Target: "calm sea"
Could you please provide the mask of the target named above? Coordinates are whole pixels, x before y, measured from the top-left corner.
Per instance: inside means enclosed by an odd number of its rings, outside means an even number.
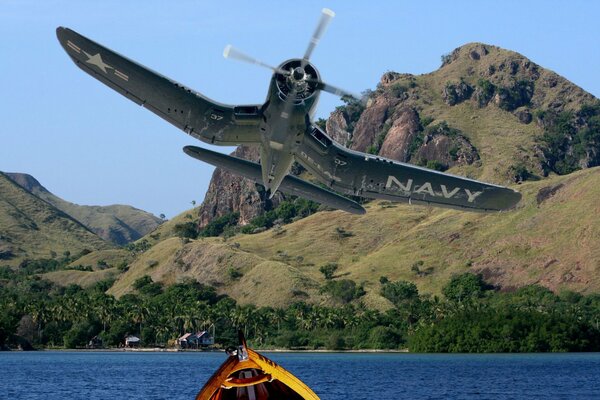
[[[600,354],[496,355],[428,355],[406,354],[341,354],[264,353],[292,372],[310,386],[323,400],[364,399],[600,399]],[[90,352],[0,352],[0,399],[192,399],[208,378],[225,359],[225,353],[138,353]]]

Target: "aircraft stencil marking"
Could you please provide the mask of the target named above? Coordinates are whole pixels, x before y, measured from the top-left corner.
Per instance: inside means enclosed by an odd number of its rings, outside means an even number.
[[[120,71],[115,69],[114,70],[114,74],[118,77],[126,81],[130,80],[129,79],[129,77]]]
[[[386,185],[386,189],[393,189],[393,185],[397,186],[401,191],[407,194],[427,194],[433,197],[442,197],[447,199],[454,198],[459,192],[462,189],[467,196],[467,203],[473,203],[477,197],[484,193],[481,191],[472,192],[468,189],[459,187],[455,187],[452,191],[448,192],[448,189],[446,185],[440,184],[441,193],[433,191],[433,187],[430,182],[426,182],[419,186],[412,187],[413,183],[413,179],[407,179],[406,184],[403,183],[395,177],[390,175],[388,178]]]
[[[88,53],[84,51],[83,52],[88,58],[89,59],[85,62],[94,65],[104,72],[106,74],[107,72],[107,68],[112,69],[113,69],[113,67],[105,63],[104,62],[101,57],[100,53],[98,53],[94,55],[93,56]]]
[[[71,41],[67,41],[67,45],[72,49],[78,53],[80,53],[81,49],[73,43]]]

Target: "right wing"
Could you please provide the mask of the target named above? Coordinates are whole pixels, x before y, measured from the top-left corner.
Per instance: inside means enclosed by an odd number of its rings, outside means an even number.
[[[336,143],[315,125],[311,125],[304,136],[303,143],[299,146],[295,159],[320,181],[337,192],[364,197],[394,201],[425,204],[433,206],[485,212],[508,210],[514,207],[521,199],[520,193],[508,188],[463,177],[431,170],[429,169],[347,149]]]
[[[259,123],[261,118],[260,106],[255,105],[245,106],[231,106],[217,103],[186,87],[124,57],[68,28],[58,27],[57,32],[58,41],[79,68],[137,104],[143,106],[185,132],[205,142],[221,145],[236,145],[260,143]]]
[[[357,203],[347,198],[293,176],[287,174],[278,189],[280,191],[284,193],[301,197],[338,209],[357,214],[363,214],[367,211]],[[192,157],[240,175],[253,181],[262,184],[262,179],[261,166],[256,163],[194,146],[187,146],[183,148],[185,153]]]

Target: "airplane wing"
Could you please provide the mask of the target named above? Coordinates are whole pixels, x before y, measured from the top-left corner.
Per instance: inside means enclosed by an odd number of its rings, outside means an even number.
[[[489,212],[507,210],[515,207],[521,198],[520,193],[508,188],[436,171],[351,150],[343,147],[331,139],[317,125],[311,125],[304,136],[304,140],[297,151],[296,160],[320,181],[337,192],[370,198],[390,200],[475,211]]]
[[[363,214],[367,211],[357,203],[347,198],[288,174],[277,189],[284,193],[301,197],[338,209],[357,214]],[[221,168],[225,169],[261,184],[262,184],[262,176],[260,164],[194,146],[187,146],[183,148],[185,153],[192,157]]]
[[[205,142],[223,145],[235,145],[260,143],[260,133],[258,125],[260,121],[260,105],[232,106],[217,103],[182,85],[124,57],[68,28],[58,27],[57,32],[58,40],[67,53],[79,68],[137,104],[146,108],[187,133]]]

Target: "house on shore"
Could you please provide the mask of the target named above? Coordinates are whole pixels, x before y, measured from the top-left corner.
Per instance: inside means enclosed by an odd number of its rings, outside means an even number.
[[[139,337],[132,335],[128,335],[125,339],[125,347],[129,347],[131,348],[135,347],[139,347],[141,343],[141,341]]]
[[[206,347],[214,345],[214,336],[207,331],[202,331],[195,333],[187,333],[180,337],[177,341],[178,346],[183,349],[197,349]]]

